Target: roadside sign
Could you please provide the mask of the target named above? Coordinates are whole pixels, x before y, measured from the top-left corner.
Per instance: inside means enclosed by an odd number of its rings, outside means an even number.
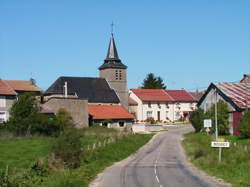
[[[212,127],[212,120],[210,119],[206,119],[204,121],[203,120],[204,128],[208,128]]]
[[[222,142],[218,141],[220,142],[216,141],[218,142],[212,141],[211,143],[211,147],[221,147],[226,148],[230,147],[230,143],[228,142]]]

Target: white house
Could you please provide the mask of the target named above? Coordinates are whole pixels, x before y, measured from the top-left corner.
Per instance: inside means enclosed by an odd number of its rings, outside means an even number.
[[[238,125],[243,111],[250,108],[250,83],[234,83],[224,82],[222,83],[211,83],[206,92],[203,96],[199,101],[197,105],[205,111],[207,111],[214,103],[220,101],[218,100],[222,100],[226,102],[228,106],[228,108],[230,112],[229,120],[230,128],[230,133],[235,135],[239,135],[238,129]]]
[[[148,119],[152,119],[163,122],[168,121],[174,121],[178,120],[182,117],[187,118],[189,113],[195,109],[196,105],[196,101],[189,93],[184,90],[174,90],[152,89],[131,89],[130,92],[129,108],[131,113],[133,113],[138,121],[144,121]]]

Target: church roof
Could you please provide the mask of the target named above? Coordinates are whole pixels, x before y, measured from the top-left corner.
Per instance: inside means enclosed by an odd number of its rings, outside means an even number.
[[[110,88],[109,84],[107,82],[104,78],[98,78],[78,77],[60,77],[46,90],[45,95],[62,94],[64,94],[64,88],[65,82],[67,82],[68,92],[68,94],[75,94],[81,99],[88,99],[89,104],[90,103],[120,103],[119,99],[114,90]]]
[[[119,58],[115,43],[115,41],[112,33],[111,38],[109,44],[107,55],[105,61],[104,59],[104,63],[99,67],[99,70],[107,69],[108,68],[125,69],[128,67],[124,65]]]

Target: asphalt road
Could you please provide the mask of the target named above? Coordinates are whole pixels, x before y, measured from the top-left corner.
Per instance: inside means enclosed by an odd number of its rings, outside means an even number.
[[[184,152],[181,146],[182,134],[193,129],[189,126],[179,126],[177,127],[168,127],[169,131],[158,133],[147,145],[142,148],[134,155],[120,162],[119,162],[108,168],[101,174],[97,178],[90,186],[95,187],[192,187],[225,186],[210,177],[206,176],[190,165],[186,160]]]

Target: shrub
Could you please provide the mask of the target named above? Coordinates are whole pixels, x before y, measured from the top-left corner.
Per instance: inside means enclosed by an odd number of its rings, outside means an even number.
[[[53,146],[53,151],[55,155],[55,157],[57,157],[63,160],[66,166],[67,166],[70,168],[76,168],[80,166],[80,162],[83,151],[82,149],[82,145],[80,140],[81,136],[76,129],[71,128],[64,131],[58,138]]]
[[[198,108],[198,109],[192,112],[191,111],[190,117],[189,119],[191,123],[195,130],[195,132],[200,132],[203,127],[204,113],[204,111],[202,109]]]
[[[217,104],[217,115],[218,133],[220,135],[228,135],[229,133],[229,120],[228,122],[229,116],[229,112],[227,104],[224,101],[220,100]],[[212,119],[212,132],[216,131],[215,130],[215,105],[214,105],[205,113],[206,117]]]
[[[0,169],[0,186],[3,187],[8,187],[12,186],[11,181],[10,183],[9,174],[8,167],[7,165],[6,169]]]
[[[240,135],[242,138],[250,138],[250,112],[248,109],[243,115],[241,118],[239,125],[239,129]]]
[[[150,124],[155,124],[156,122],[153,117],[149,117],[144,121],[146,122],[150,122]]]
[[[15,132],[18,134],[22,134],[27,133],[25,134],[30,134],[31,124],[29,123],[32,117],[36,115],[38,113],[39,109],[39,107],[34,95],[29,93],[25,93],[20,96],[19,97],[17,101],[12,105],[10,112],[10,117],[9,121],[7,125],[10,130]]]

